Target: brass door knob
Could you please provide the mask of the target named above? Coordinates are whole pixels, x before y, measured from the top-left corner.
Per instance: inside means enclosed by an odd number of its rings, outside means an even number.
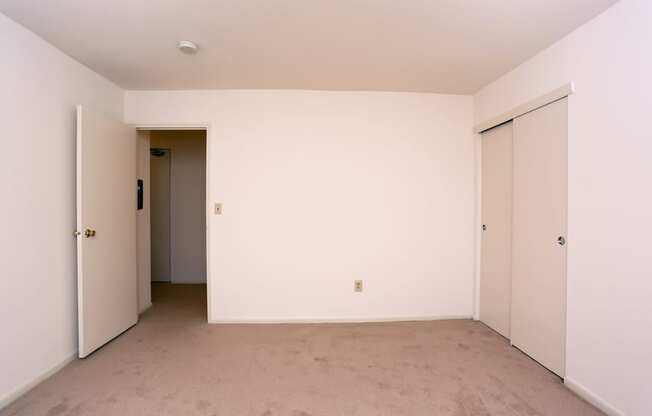
[[[92,229],[85,229],[84,234],[85,237],[87,238],[94,237],[96,235],[96,231]]]

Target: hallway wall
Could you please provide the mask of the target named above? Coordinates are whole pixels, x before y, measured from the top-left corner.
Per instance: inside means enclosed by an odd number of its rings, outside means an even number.
[[[142,312],[151,306],[151,252],[150,229],[151,222],[150,209],[150,131],[137,131],[137,173],[138,179],[142,179],[144,184],[143,201],[143,209],[137,211],[137,240],[138,262],[138,311]]]
[[[206,283],[206,131],[170,131],[152,130],[150,134],[150,148],[165,148],[171,150],[170,189],[170,267],[172,283]],[[156,210],[156,206],[152,206],[151,210]]]

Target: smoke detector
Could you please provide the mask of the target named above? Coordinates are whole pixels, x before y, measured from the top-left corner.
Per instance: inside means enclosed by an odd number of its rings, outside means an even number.
[[[177,46],[180,51],[187,54],[193,54],[197,52],[198,48],[196,44],[194,42],[186,40],[181,40],[183,41],[179,41]]]

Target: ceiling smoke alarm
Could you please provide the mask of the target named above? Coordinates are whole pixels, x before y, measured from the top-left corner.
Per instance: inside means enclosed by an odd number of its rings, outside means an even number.
[[[184,40],[178,42],[178,46],[177,44],[178,49],[187,54],[193,54],[197,52],[198,48],[196,44],[190,41]]]

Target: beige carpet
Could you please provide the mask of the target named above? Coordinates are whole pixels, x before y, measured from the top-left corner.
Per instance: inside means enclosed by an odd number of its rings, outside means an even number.
[[[289,325],[209,325],[205,323],[205,286],[157,285],[154,289],[154,306],[142,316],[139,324],[85,360],[77,360],[2,411],[0,415],[42,415],[49,416],[76,415],[135,415],[272,416],[381,415],[476,416],[491,415],[564,416],[601,415],[598,411],[565,389],[558,378],[509,345],[507,341],[479,323],[470,321],[450,321],[356,324]]]

